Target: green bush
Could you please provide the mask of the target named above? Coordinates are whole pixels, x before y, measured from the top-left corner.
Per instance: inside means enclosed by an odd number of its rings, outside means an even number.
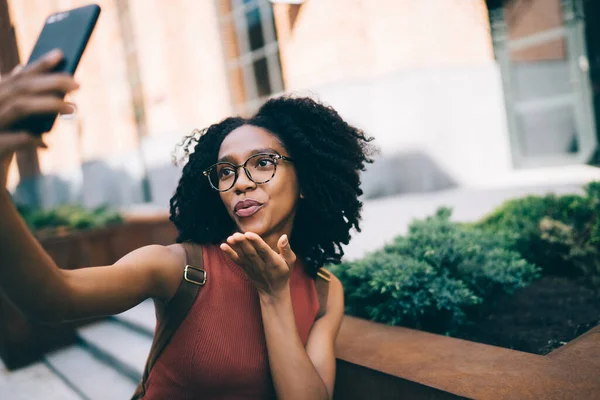
[[[441,333],[451,333],[468,319],[481,313],[500,296],[525,286],[538,277],[538,268],[524,260],[518,253],[509,250],[513,243],[509,237],[450,222],[451,210],[441,208],[435,216],[411,223],[408,235],[397,237],[392,243],[360,260],[329,267],[340,279],[344,285],[346,296],[346,313],[394,325],[401,325]]]
[[[77,205],[64,205],[49,209],[36,209],[23,206],[18,206],[19,211],[27,224],[32,231],[53,230],[63,229],[70,230],[80,230],[97,228],[112,224],[121,223],[123,220],[120,214],[116,211],[104,206],[90,210]]]
[[[522,254],[525,259],[541,267],[545,275],[554,275],[572,277],[583,275],[595,280],[600,280],[600,254],[598,249],[600,245],[600,182],[594,182],[586,186],[584,195],[571,194],[559,196],[555,195],[533,196],[508,201],[473,226],[507,237],[513,244],[512,248]]]

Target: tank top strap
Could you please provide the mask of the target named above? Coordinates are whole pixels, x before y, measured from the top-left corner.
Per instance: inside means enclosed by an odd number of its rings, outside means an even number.
[[[146,384],[151,370],[162,352],[183,320],[184,320],[192,306],[201,288],[207,282],[207,276],[204,266],[203,251],[202,246],[188,243],[182,243],[186,254],[186,263],[183,270],[183,275],[181,283],[175,294],[166,306],[162,321],[160,322],[154,338],[141,380],[138,385],[132,399],[133,400],[141,399],[145,395],[146,389]]]

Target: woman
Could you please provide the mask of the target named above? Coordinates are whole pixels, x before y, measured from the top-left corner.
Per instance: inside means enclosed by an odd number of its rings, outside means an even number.
[[[343,286],[332,276],[323,315],[317,319],[318,304],[314,278],[323,264],[340,261],[352,227],[358,229],[361,209],[359,172],[369,160],[369,140],[361,131],[345,123],[335,111],[309,99],[283,97],[268,101],[252,119],[228,118],[187,139],[181,144],[189,158],[171,203],[171,219],[179,231],[177,244],[166,246],[151,245],[133,251],[112,265],[68,271],[59,269],[30,234],[5,190],[0,197],[0,284],[16,305],[31,318],[48,321],[62,321],[120,313],[151,297],[155,302],[160,325],[164,310],[180,287],[188,249],[202,250],[207,279],[194,304],[150,373],[144,399],[220,398],[293,398],[324,399],[332,397],[335,377],[334,343],[343,317]],[[25,133],[12,132],[10,127],[26,116],[44,113],[71,113],[72,107],[53,93],[68,93],[78,87],[71,77],[49,72],[61,60],[60,52],[52,52],[37,63],[0,82],[0,136],[1,178],[5,185],[9,162],[15,150],[29,146],[45,146],[41,140]]]

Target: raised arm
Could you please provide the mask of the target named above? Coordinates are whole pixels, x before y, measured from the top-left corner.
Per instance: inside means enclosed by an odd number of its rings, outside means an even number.
[[[147,298],[169,299],[176,290],[180,276],[178,270],[184,261],[183,250],[178,246],[148,246],[132,252],[111,266],[96,267],[70,271],[60,270],[29,231],[5,189],[8,167],[15,151],[26,147],[43,145],[40,139],[25,132],[13,132],[10,127],[27,116],[47,113],[70,112],[72,107],[55,93],[67,94],[78,86],[69,75],[49,73],[61,58],[60,52],[49,55],[35,64],[0,81],[0,285],[14,303],[29,317],[49,321],[69,320],[117,313],[127,310]]]
[[[166,299],[170,298],[176,289],[180,275],[176,270],[182,265],[184,256],[178,253],[176,246],[167,247],[156,245],[147,246],[133,251],[112,265],[86,268],[75,270],[62,270],[57,266],[31,234],[13,206],[8,195],[4,190],[0,197],[0,284],[13,303],[31,318],[50,322],[76,319],[115,314],[131,308],[147,298]]]
[[[269,363],[277,397],[284,400],[293,399],[332,399],[336,372],[335,367],[336,363],[334,347],[344,313],[344,299],[342,283],[332,275],[324,314],[313,325],[304,348],[297,329],[292,302],[289,278],[292,270],[296,264],[296,258],[285,235],[280,238],[277,244],[279,254],[272,249],[255,233],[233,234],[221,248],[230,258],[244,269],[258,291],[260,300],[262,318],[268,351]]]

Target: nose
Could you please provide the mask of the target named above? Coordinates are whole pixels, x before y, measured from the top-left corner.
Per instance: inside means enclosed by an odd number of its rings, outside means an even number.
[[[234,190],[239,193],[245,192],[245,191],[253,189],[256,187],[256,183],[249,178],[247,173],[243,167],[240,167],[238,174],[238,177],[234,185]]]

